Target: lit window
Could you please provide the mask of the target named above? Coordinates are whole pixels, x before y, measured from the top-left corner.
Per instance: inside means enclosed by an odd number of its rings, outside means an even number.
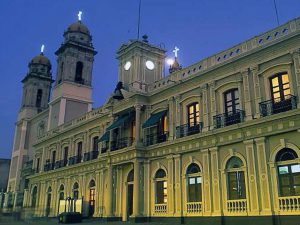
[[[193,163],[188,167],[187,172],[187,188],[188,186],[187,195],[187,201],[190,202],[201,202],[202,200],[202,178],[200,175],[200,168],[197,164]]]
[[[167,203],[167,187],[166,174],[164,170],[163,169],[159,169],[156,173],[155,177],[156,181],[155,180],[156,189],[155,187],[156,192],[156,196],[155,201],[156,204],[163,204]]]
[[[274,103],[279,102],[280,102],[289,98],[291,93],[290,87],[288,74],[285,72],[286,73],[281,73],[274,76],[270,78],[271,90],[272,99]]]
[[[196,102],[191,104],[187,107],[188,111],[188,126],[191,127],[192,127],[199,124],[200,120],[199,103]]]

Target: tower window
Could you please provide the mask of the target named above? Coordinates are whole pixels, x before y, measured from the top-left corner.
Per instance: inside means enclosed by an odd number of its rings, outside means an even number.
[[[60,66],[60,72],[58,80],[58,84],[60,84],[62,82],[62,78],[64,70],[64,62],[62,62]]]
[[[38,89],[37,93],[36,102],[36,107],[40,108],[41,107],[42,95],[42,89]]]
[[[83,81],[84,83],[82,76],[83,68],[83,64],[80,60],[79,62],[77,62],[76,66],[75,81],[76,83],[80,83],[83,84]]]

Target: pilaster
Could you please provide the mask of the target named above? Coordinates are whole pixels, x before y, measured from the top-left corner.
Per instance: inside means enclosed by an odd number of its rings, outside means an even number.
[[[258,67],[257,65],[250,68],[250,69],[252,73],[253,79],[254,88],[255,104],[255,112],[256,118],[260,118],[260,115],[259,104],[262,100],[260,99],[262,99],[260,86],[260,82],[258,74]]]
[[[251,98],[249,82],[249,74],[248,69],[245,69],[241,71],[242,78],[243,92],[244,107],[243,107],[245,111],[245,120],[247,121],[252,119],[252,113],[253,115],[251,104]]]
[[[215,216],[220,216],[221,214],[221,207],[222,197],[220,193],[220,184],[219,165],[219,156],[218,147],[214,147],[216,148],[210,148],[209,150],[211,154],[211,170],[212,190],[212,203],[213,201],[212,208],[212,215]]]
[[[203,161],[203,204],[203,215],[206,216],[211,216],[212,210],[212,200],[211,198],[212,194],[210,179],[211,179],[211,175],[210,162],[211,162],[210,157],[209,150],[207,149],[203,150],[202,149]]]
[[[182,200],[183,196],[182,189],[182,178],[181,180],[182,172],[182,166],[181,155],[175,155],[174,158],[175,167],[174,174],[174,193],[175,205],[174,216],[177,217],[181,217],[183,208],[182,207]]]
[[[168,206],[167,208],[169,216],[174,214],[174,205],[175,207],[174,198],[174,160],[172,155],[167,157],[168,163]]]
[[[297,94],[297,108],[300,108],[300,53],[299,49],[293,52],[292,53],[293,63],[293,67],[295,75],[296,81],[296,91],[294,91],[294,94]]]

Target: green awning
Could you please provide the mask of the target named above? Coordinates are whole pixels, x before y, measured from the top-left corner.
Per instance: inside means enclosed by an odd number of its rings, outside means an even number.
[[[108,131],[106,131],[99,140],[98,142],[110,141],[109,140],[110,136],[110,132]]]
[[[162,111],[151,115],[149,119],[142,125],[142,128],[147,128],[153,126],[155,126],[163,116],[165,116],[167,112],[167,110],[163,111]]]
[[[120,127],[122,125],[131,118],[132,115],[129,114],[121,117],[120,117],[111,124],[107,129],[107,131]]]

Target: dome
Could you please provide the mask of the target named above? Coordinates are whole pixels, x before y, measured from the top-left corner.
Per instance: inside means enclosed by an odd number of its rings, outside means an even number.
[[[51,66],[50,60],[41,53],[40,55],[36,56],[32,59],[30,63],[35,64],[41,64],[49,66]]]
[[[74,23],[69,26],[67,30],[69,32],[79,32],[89,35],[90,33],[87,27],[84,25],[79,21],[78,21]]]

